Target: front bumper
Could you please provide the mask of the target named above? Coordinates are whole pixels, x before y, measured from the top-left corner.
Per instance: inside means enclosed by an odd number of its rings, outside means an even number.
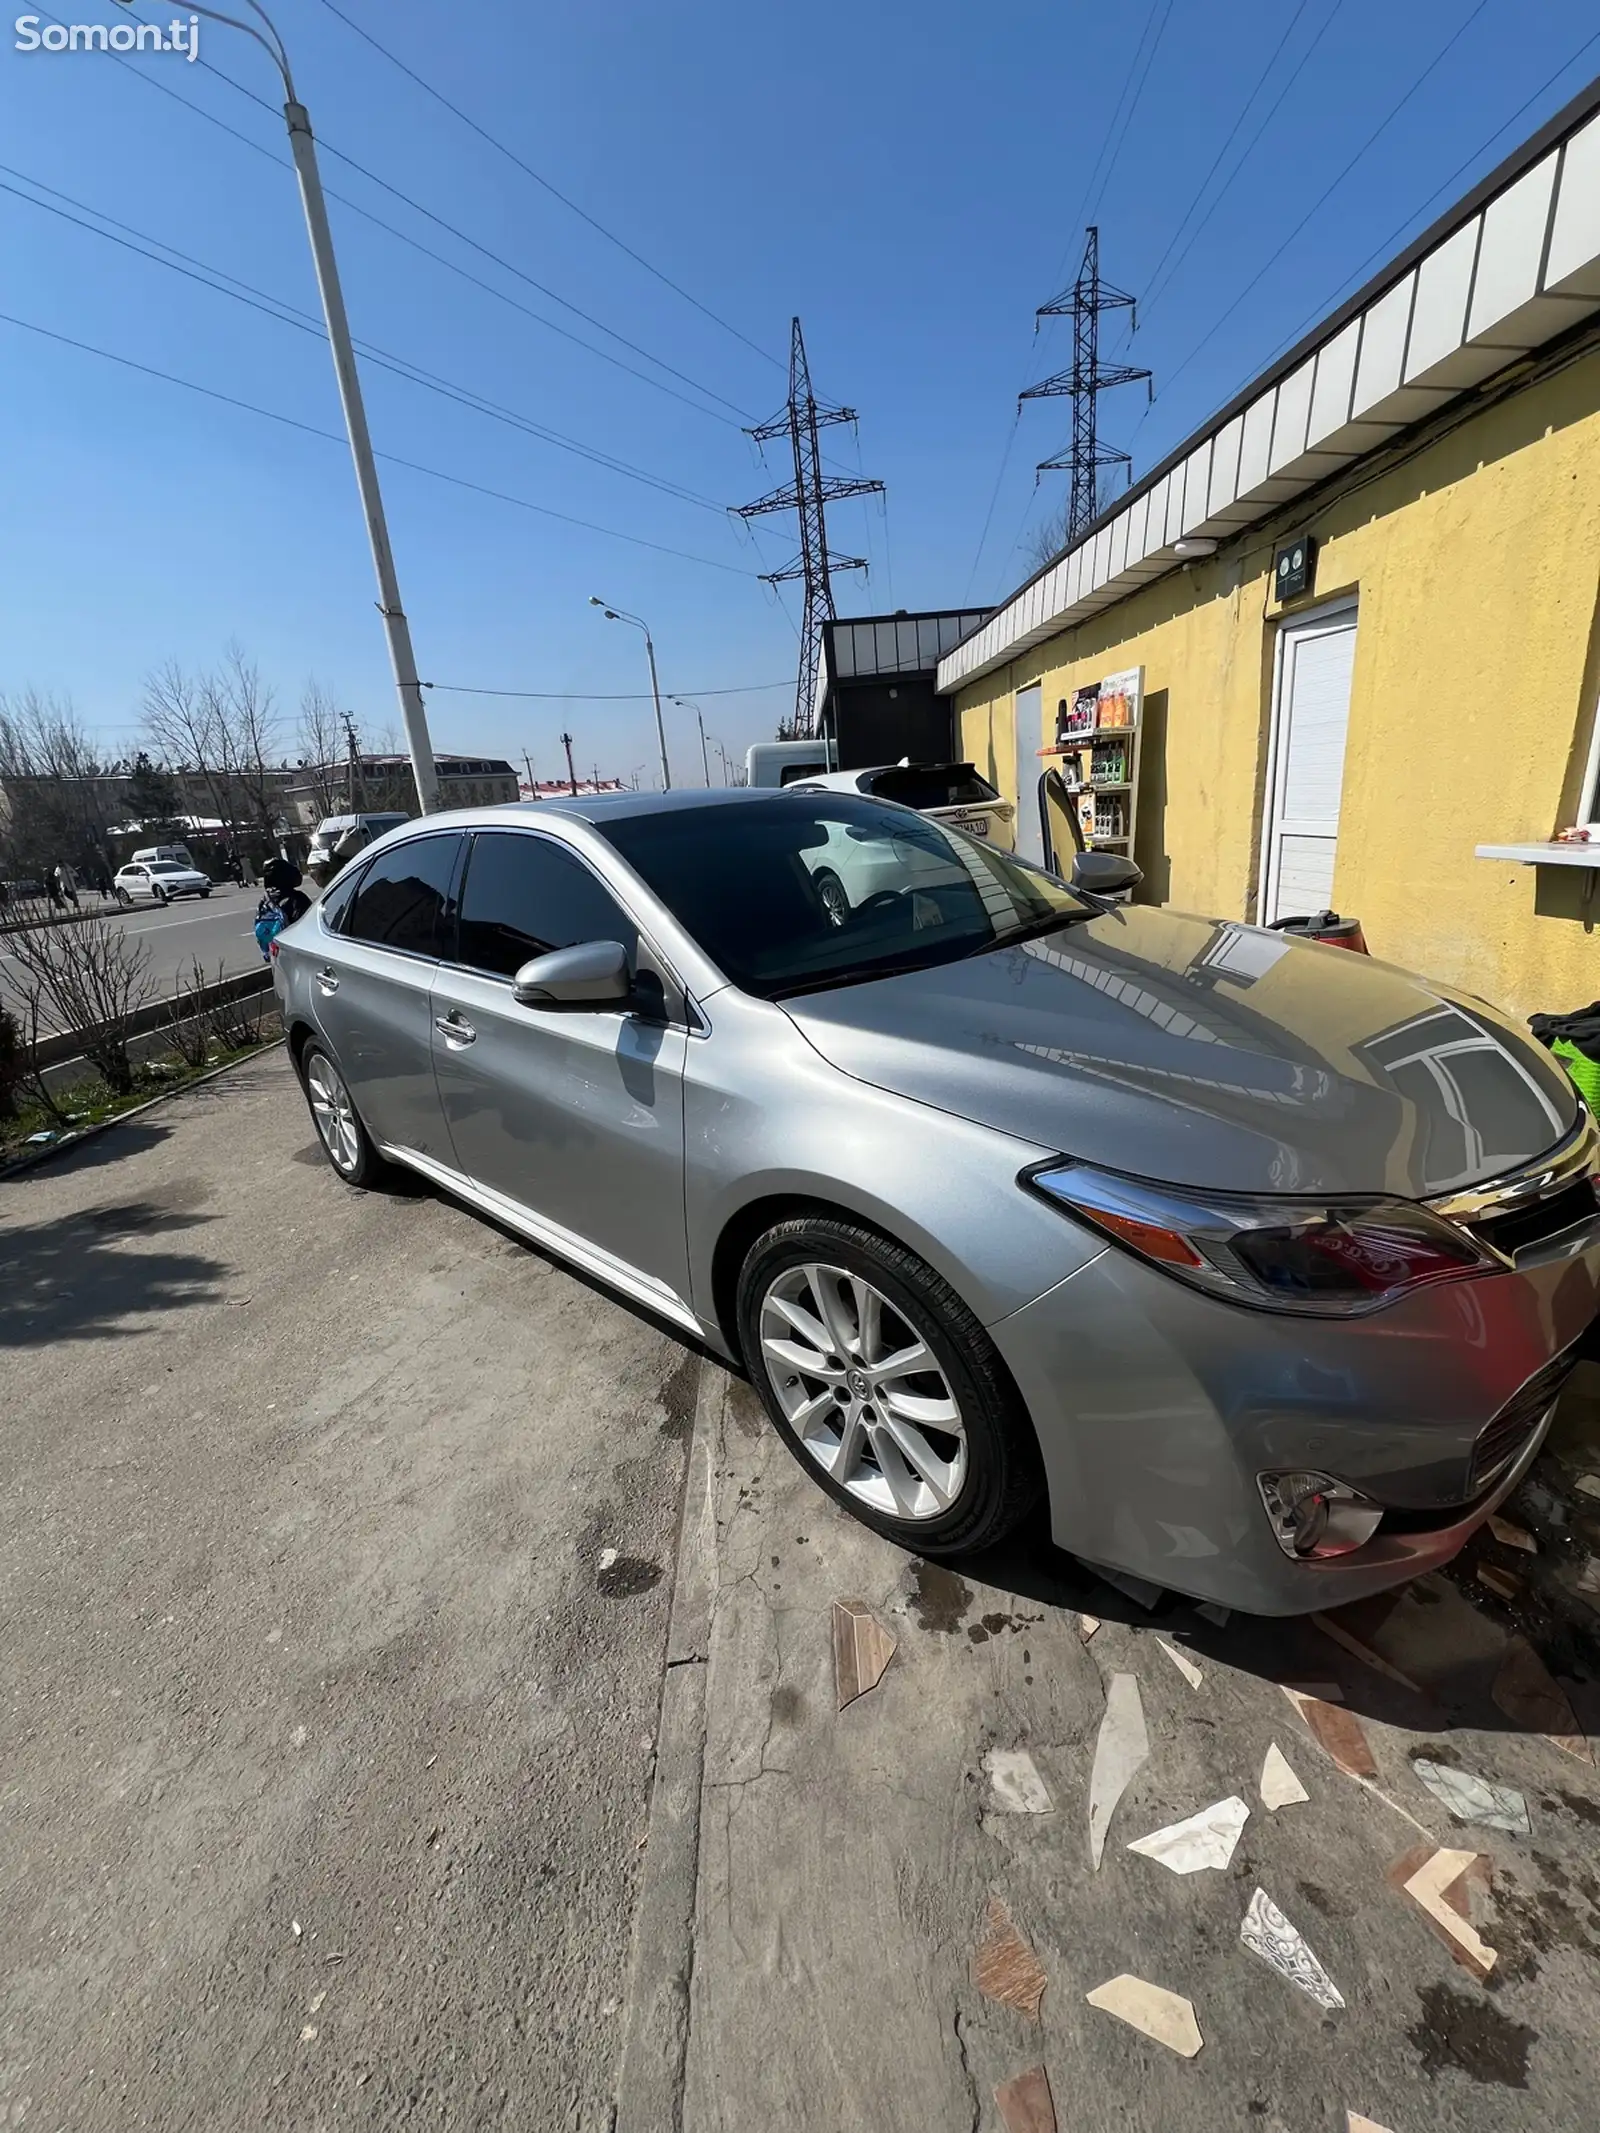
[[[1529,1468],[1547,1431],[1551,1409],[1533,1408],[1505,1463],[1474,1485],[1471,1460],[1479,1435],[1528,1381],[1584,1336],[1600,1308],[1600,1225],[1591,1224],[1535,1265],[1423,1290],[1368,1318],[1330,1321],[1243,1309],[1202,1295],[1114,1248],[989,1330],[1032,1412],[1046,1469],[1055,1542],[1081,1558],[1244,1611],[1280,1616],[1334,1607],[1400,1583],[1449,1560]],[[1370,1541],[1344,1557],[1297,1562],[1273,1539],[1255,1481],[1261,1471],[1321,1470],[1359,1489],[1391,1512]]]

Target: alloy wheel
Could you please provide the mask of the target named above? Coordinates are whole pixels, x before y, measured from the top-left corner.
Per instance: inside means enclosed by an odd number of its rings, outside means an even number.
[[[341,1173],[348,1176],[357,1166],[360,1151],[356,1116],[347,1090],[337,1070],[320,1051],[312,1058],[307,1073],[307,1087],[310,1106],[319,1134],[330,1160]]]
[[[850,914],[850,905],[842,885],[833,875],[824,873],[818,879],[817,886],[828,921],[833,927],[843,927]]]
[[[882,1514],[912,1522],[945,1515],[961,1492],[967,1473],[967,1437],[958,1400],[922,1334],[887,1296],[863,1276],[836,1266],[814,1263],[787,1268],[768,1285],[758,1315],[760,1346],[773,1391],[798,1442],[813,1461],[848,1493]]]

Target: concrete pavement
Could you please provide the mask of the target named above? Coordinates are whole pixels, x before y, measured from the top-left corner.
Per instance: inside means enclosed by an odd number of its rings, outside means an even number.
[[[1038,2065],[1047,2071],[1060,2133],[1204,2133],[1259,2125],[1267,2133],[1345,2133],[1347,2110],[1397,2133],[1500,2133],[1513,2122],[1575,2133],[1592,2125],[1600,1977],[1600,1769],[1515,1725],[1485,1692],[1508,1646],[1508,1625],[1441,1578],[1372,1610],[1373,1632],[1419,1686],[1415,1694],[1308,1623],[1209,1622],[1170,1599],[1153,1615],[1056,1555],[1039,1535],[957,1573],[898,1555],[824,1500],[765,1426],[747,1386],[729,1379],[709,1463],[717,1474],[682,2115],[683,2133],[914,2133],[1000,2129],[995,2087]],[[1414,1847],[1483,1854],[1492,1880],[1472,1913],[1498,1960],[1486,1984],[1457,1963],[1385,1872]],[[1088,1857],[1088,1789],[1110,1681],[1137,1682],[1150,1750],[1115,1811],[1099,1871]],[[1086,1994],[1127,1974],[1191,2001],[1204,2042],[1188,2061],[1086,2003]],[[1181,1875],[1126,1846],[1230,1797],[1251,1810],[1230,1865]],[[1240,1942],[1241,1925],[1255,1889],[1264,1889],[1330,1974],[1346,2005],[1329,2013]],[[1412,1768],[1419,1753],[1523,1791],[1532,1837],[1453,1822]],[[1046,1981],[1037,2020],[980,1992],[973,1969],[990,1899],[1002,1902]],[[881,1684],[837,1710],[831,1608],[861,1598],[897,1642]],[[1347,1776],[1310,1732],[1279,1683],[1325,1683],[1371,1746],[1375,1775]],[[1009,1812],[985,1764],[995,1751],[1026,1751],[1047,1792],[1050,1812]],[[1269,1814],[1257,1782],[1276,1741],[1310,1798]],[[1555,1657],[1593,1691],[1592,1661],[1568,1649]],[[1200,1670],[1194,1686],[1161,1642]],[[1085,1642],[1079,1610],[1102,1619]]]
[[[1600,2010],[1600,1773],[1578,1728],[1600,1736],[1593,1638],[1521,1595],[1510,1612],[1462,1569],[1335,1626],[1209,1621],[1169,1598],[1148,1609],[1055,1555],[1041,1533],[954,1572],[901,1555],[831,1506],[768,1430],[747,1386],[431,1192],[354,1195],[323,1164],[281,1053],[185,1095],[0,1189],[0,1577],[8,1735],[0,1810],[0,2124],[87,2129],[495,2125],[590,2133],[999,2133],[998,2085],[1043,2068],[1061,2133],[1348,2133],[1347,2111],[1397,2133],[1587,2129]],[[1457,1960],[1389,1875],[1443,1849],[1474,1855],[1483,1886],[1455,1893],[1494,1959],[1486,1980]],[[1095,1746],[1134,1683],[1148,1739],[1093,1867],[1086,1832]],[[1087,1993],[1127,1975],[1191,2002],[1202,2048],[1184,2060],[1088,2003]],[[1128,1845],[1229,1798],[1250,1810],[1227,1864],[1179,1876]],[[1345,2002],[1325,2010],[1239,1938],[1257,1888],[1302,1936]],[[1520,1792],[1528,1835],[1453,1821],[1417,1771],[1420,1756]],[[859,1600],[895,1642],[881,1682],[836,1708],[833,1606]],[[1545,1474],[1527,1516],[1553,1559],[1557,1529],[1600,1554],[1600,1502]],[[1523,1633],[1538,1642],[1573,1710],[1504,1697]],[[983,1990],[978,1951],[995,1901],[1020,1935],[1006,1958],[1022,2007]],[[1045,1811],[1012,1812],[993,1758],[1026,1754]],[[1275,1742],[1309,1797],[1269,1814],[1258,1785]],[[1352,1776],[1328,1746],[1328,1712],[1354,1737],[1371,1768]],[[1282,1683],[1320,1685],[1309,1719]]]
[[[0,1855],[0,2124],[110,2132],[430,2123],[598,2130],[607,2125],[635,1876],[643,1838],[679,1485],[698,1363],[660,1332],[431,1193],[351,1194],[323,1164],[281,1052],[183,1096],[59,1161],[0,1184],[0,1564],[6,1723]]]

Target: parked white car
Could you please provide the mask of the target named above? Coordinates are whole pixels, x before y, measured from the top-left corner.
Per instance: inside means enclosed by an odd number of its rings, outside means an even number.
[[[114,875],[113,888],[118,900],[124,903],[148,901],[164,905],[175,897],[191,895],[204,899],[209,897],[213,885],[208,877],[193,867],[186,867],[171,861],[131,862]]]
[[[786,790],[795,793],[826,791],[857,792],[904,805],[1005,850],[1013,849],[1015,809],[969,764],[901,764],[829,773],[794,782]],[[859,910],[871,896],[893,885],[904,887],[908,863],[915,869],[930,864],[916,847],[832,825],[826,847],[806,854],[817,888],[835,924],[842,924],[851,910]],[[931,888],[941,885],[931,877],[923,886]]]

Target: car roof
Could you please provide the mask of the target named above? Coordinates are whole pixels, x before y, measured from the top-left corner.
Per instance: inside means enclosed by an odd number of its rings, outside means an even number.
[[[533,827],[552,816],[577,819],[601,828],[609,820],[661,813],[688,813],[767,803],[782,797],[782,788],[713,788],[693,787],[665,792],[632,792],[583,794],[454,810],[407,821],[404,831],[413,833],[447,827],[459,829],[489,826]]]

